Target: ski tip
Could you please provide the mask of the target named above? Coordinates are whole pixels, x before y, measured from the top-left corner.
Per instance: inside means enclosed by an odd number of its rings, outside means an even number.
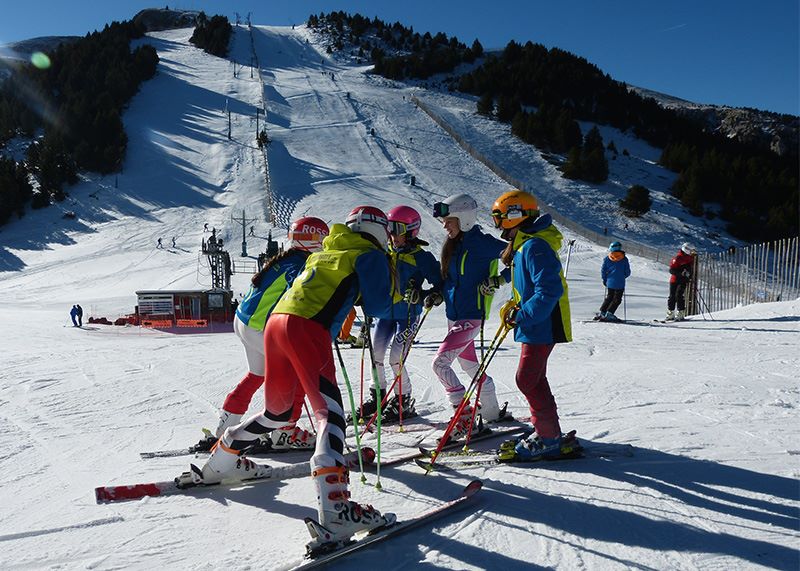
[[[362,447],[361,451],[362,453],[362,458],[364,463],[371,465],[375,463],[376,456],[376,452],[373,448],[369,447]]]
[[[434,465],[428,460],[419,459],[415,459],[415,463],[426,472],[426,474],[433,472],[435,469]]]
[[[472,496],[476,493],[482,489],[483,484],[481,480],[473,480],[463,489],[462,495],[467,498]]]

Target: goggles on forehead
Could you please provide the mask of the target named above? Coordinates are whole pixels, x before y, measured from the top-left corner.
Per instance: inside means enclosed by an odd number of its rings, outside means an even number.
[[[348,218],[346,222],[348,223],[355,222],[373,222],[381,225],[388,228],[389,222],[386,217],[382,216],[372,213],[362,211],[356,214],[351,214]]]
[[[433,204],[433,216],[437,218],[441,218],[450,216],[450,208],[448,204],[443,202],[438,202]]]
[[[389,230],[392,235],[398,236],[409,233],[421,227],[419,221],[408,224],[402,222],[394,221],[389,221]]]
[[[492,218],[496,228],[500,228],[503,220],[518,220],[532,215],[536,211],[530,210],[525,210],[519,205],[509,205],[507,208],[505,213],[500,210],[492,210]]]

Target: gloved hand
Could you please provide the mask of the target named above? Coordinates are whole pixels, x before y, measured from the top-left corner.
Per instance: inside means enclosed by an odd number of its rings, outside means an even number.
[[[421,292],[420,289],[414,286],[413,283],[410,283],[408,288],[404,291],[404,301],[411,305],[415,305],[420,303]]]
[[[481,282],[479,286],[479,290],[482,295],[487,296],[492,296],[495,290],[506,282],[499,276],[490,276]]]
[[[506,302],[500,309],[500,317],[505,326],[510,329],[516,326],[516,318],[519,311],[519,305],[512,299]]]
[[[426,295],[423,301],[423,306],[427,309],[431,308],[435,306],[439,306],[443,301],[443,296],[439,292],[433,291]]]

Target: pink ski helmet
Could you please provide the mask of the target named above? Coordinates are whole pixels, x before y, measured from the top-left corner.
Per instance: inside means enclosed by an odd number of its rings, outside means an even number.
[[[392,235],[399,236],[405,234],[410,235],[406,238],[416,238],[419,232],[421,225],[421,219],[420,215],[414,208],[407,206],[398,206],[389,211],[388,215],[389,225],[389,230]]]
[[[292,223],[288,233],[288,238],[290,242],[290,248],[294,248],[312,252],[320,251],[322,248],[322,241],[329,233],[328,225],[321,219],[314,217],[303,217],[296,220]]]

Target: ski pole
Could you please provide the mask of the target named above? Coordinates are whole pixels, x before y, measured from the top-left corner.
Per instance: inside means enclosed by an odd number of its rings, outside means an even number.
[[[365,315],[366,331],[366,342],[372,366],[372,376],[375,387],[377,408],[376,412],[377,418],[376,424],[377,428],[376,461],[376,489],[381,490],[382,486],[380,480],[381,439],[381,422],[382,418],[381,395],[380,383],[378,378],[377,367],[375,362],[371,336],[371,317]]]
[[[626,300],[626,296],[623,290],[623,302],[624,316],[624,320],[627,321],[627,317]]]
[[[344,379],[348,394],[350,404],[352,420],[354,427],[361,479],[361,483],[366,483],[366,477],[364,473],[363,463],[360,439],[355,412],[355,404],[352,389],[346,369],[338,343],[338,339],[334,339],[334,344]]]
[[[574,239],[569,241],[569,245],[567,259],[564,274],[564,279],[566,279],[567,278],[571,254],[575,241]]]
[[[361,422],[363,414],[364,392],[364,366],[365,356],[366,344],[362,339],[362,347],[360,365],[360,395],[359,414],[358,421]]]
[[[413,344],[413,341],[421,328],[428,314],[432,308],[426,308],[407,346],[405,354],[403,355],[399,364],[399,372],[396,376],[392,384],[386,392],[386,395],[390,394],[400,379],[401,379],[402,371],[409,353]],[[362,431],[362,435],[371,428],[377,417],[377,413],[376,411],[365,425]],[[385,396],[380,406],[385,406],[387,400],[387,396]]]
[[[435,450],[432,455],[430,464],[432,465],[446,444],[465,407],[469,402],[471,396],[483,374],[488,363],[486,358],[480,364],[478,369],[462,399],[448,425]],[[488,353],[487,358],[493,357],[509,330],[505,323],[501,323],[494,337]]]

